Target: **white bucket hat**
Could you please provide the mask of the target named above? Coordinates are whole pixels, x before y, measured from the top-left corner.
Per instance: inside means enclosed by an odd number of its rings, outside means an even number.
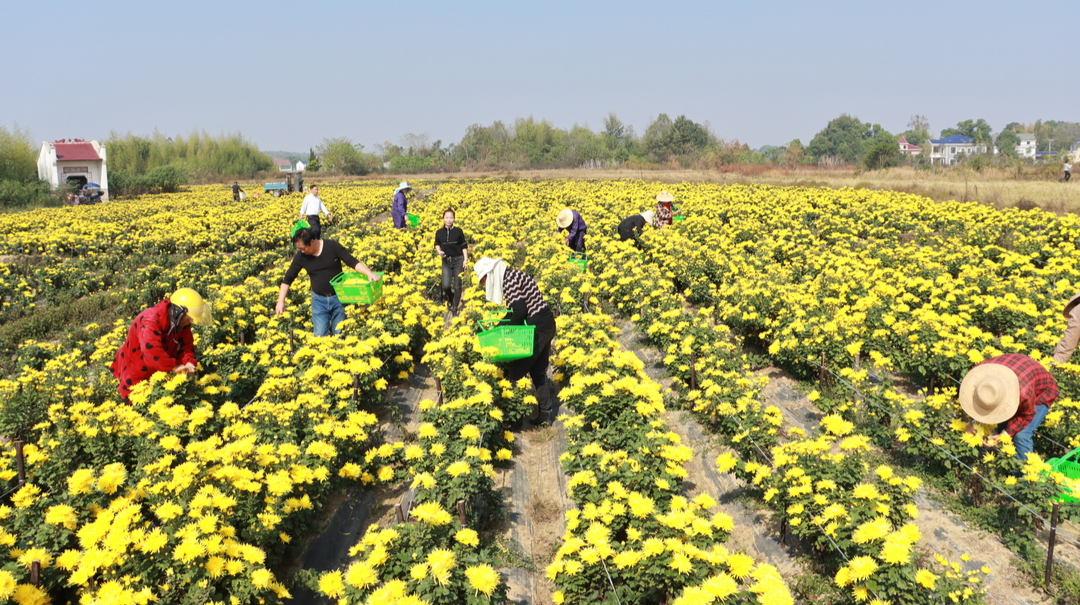
[[[394,192],[395,196],[399,191],[406,189],[407,189],[411,190],[411,186],[406,182],[402,181]]]
[[[972,368],[965,376],[959,389],[959,398],[962,409],[975,421],[985,424],[997,424],[1010,419],[1017,414],[1020,398],[1020,387],[1018,377],[1014,371],[1003,365],[995,363],[985,363]]]
[[[639,214],[646,220],[647,223],[652,224],[655,218],[655,214],[653,210],[647,210]]]

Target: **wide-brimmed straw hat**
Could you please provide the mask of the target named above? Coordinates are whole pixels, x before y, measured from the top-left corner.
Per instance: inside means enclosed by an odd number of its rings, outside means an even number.
[[[1014,371],[1003,365],[995,363],[986,363],[974,367],[965,376],[959,389],[959,400],[964,411],[975,421],[985,424],[997,424],[1010,419],[1017,413],[1020,400],[1020,387],[1018,377]]]
[[[557,225],[560,229],[564,229],[570,226],[573,221],[573,211],[568,208],[563,208],[557,216],[556,221]]]
[[[403,181],[402,181],[394,192],[395,194],[402,190],[406,189],[411,190],[411,188],[407,182]]]
[[[670,202],[674,201],[674,197],[671,193],[664,189],[661,193],[656,196],[656,201],[661,202]]]

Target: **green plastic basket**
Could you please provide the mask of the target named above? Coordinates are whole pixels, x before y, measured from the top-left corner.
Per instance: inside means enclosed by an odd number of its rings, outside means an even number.
[[[405,216],[407,224],[414,227],[419,226],[420,220],[419,215],[408,213]]]
[[[681,222],[685,220],[685,215],[677,214],[679,215],[675,215],[672,217],[674,221],[678,221]]]
[[[290,239],[295,237],[296,233],[301,229],[309,228],[310,226],[308,222],[304,219],[300,219],[292,226],[290,235]]]
[[[478,345],[481,350],[495,348],[495,354],[485,351],[484,356],[485,360],[492,362],[505,362],[530,357],[533,353],[535,325],[519,325],[497,326],[497,322],[503,319],[507,311],[486,314],[485,318],[477,322],[482,331],[477,335]]]
[[[588,260],[587,254],[578,252],[573,252],[569,255],[568,262],[582,273],[586,272]]]
[[[1051,458],[1047,462],[1055,472],[1063,474],[1070,479],[1080,479],[1080,464],[1073,459],[1080,451],[1080,447],[1073,450],[1061,458]],[[1063,487],[1063,492],[1055,499],[1067,503],[1080,502],[1080,494],[1074,494],[1068,487]]]
[[[383,291],[383,273],[375,272],[381,278],[373,283],[364,275],[358,272],[342,272],[330,281],[340,302],[348,304],[356,303],[369,305],[381,298]]]

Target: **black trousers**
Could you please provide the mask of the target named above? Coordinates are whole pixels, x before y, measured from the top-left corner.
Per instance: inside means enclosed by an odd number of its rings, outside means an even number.
[[[313,239],[321,239],[321,226],[320,217],[317,213],[316,215],[307,215],[307,221],[309,224],[309,229]]]
[[[462,294],[462,286],[461,277],[464,267],[464,255],[454,257],[446,256],[442,258],[441,288],[444,295],[444,299],[448,304],[450,309],[455,310],[460,302]]]
[[[551,344],[556,333],[555,319],[551,312],[547,310],[526,320],[531,325],[535,325],[533,355],[529,357],[510,362],[507,373],[510,380],[516,382],[527,375],[530,376],[534,387],[538,389],[546,384],[551,350]]]

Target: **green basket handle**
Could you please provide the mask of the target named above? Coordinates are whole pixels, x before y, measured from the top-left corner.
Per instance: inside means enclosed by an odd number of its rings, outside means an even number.
[[[1071,458],[1080,453],[1080,448],[1076,448],[1068,453],[1058,460],[1062,461],[1067,461]]]
[[[477,321],[477,325],[481,331],[487,331],[498,327],[497,323],[502,321],[506,317],[485,317],[485,318]],[[529,325],[526,320],[523,325]],[[509,313],[509,311],[501,313]]]
[[[571,252],[568,260],[587,260],[587,254],[583,252],[578,252],[574,251],[576,252]]]

